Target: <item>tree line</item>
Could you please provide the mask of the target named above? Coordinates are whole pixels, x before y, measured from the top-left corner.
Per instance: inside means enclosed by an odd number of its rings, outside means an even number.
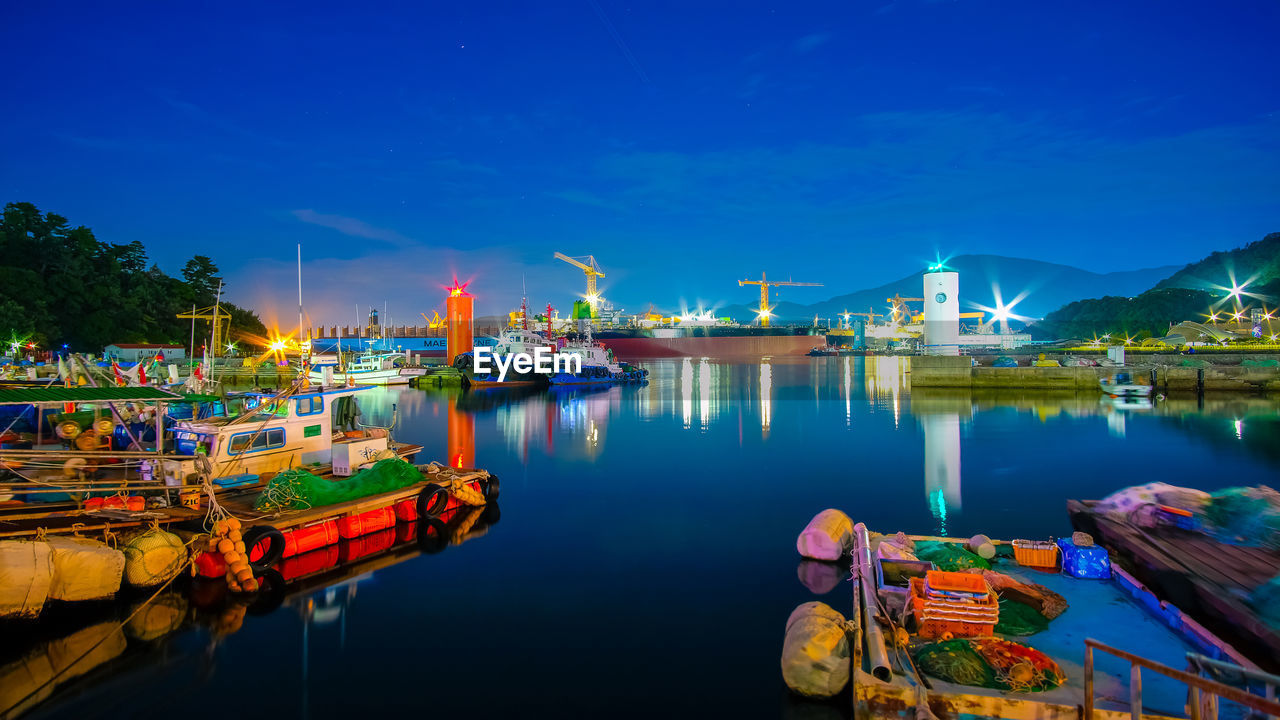
[[[66,218],[51,212],[43,213],[31,203],[7,203],[0,224],[0,333],[11,333],[14,340],[29,339],[42,349],[61,349],[65,344],[71,351],[100,353],[106,345],[116,343],[167,343],[188,345],[192,321],[177,319],[177,314],[214,305],[222,279],[212,258],[196,254],[183,267],[180,278],[171,277],[149,260],[143,244],[137,240],[121,245],[99,241],[87,226],[72,227]],[[222,307],[231,314],[232,338],[245,333],[265,338],[266,329],[255,313],[222,301]],[[197,337],[208,337],[207,323],[198,320]],[[0,336],[0,343],[11,338]]]

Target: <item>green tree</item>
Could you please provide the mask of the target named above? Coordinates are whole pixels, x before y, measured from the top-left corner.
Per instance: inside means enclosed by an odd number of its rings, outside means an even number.
[[[31,203],[11,203],[5,206],[0,222],[0,334],[30,335],[43,347],[70,345],[73,350],[99,352],[107,344],[118,342],[170,342],[186,344],[190,331],[189,321],[176,319],[177,314],[191,310],[193,302],[201,307],[212,305],[222,280],[213,259],[198,254],[184,266],[181,279],[171,277],[149,263],[144,245],[136,240],[123,245],[100,242],[87,227],[71,227],[67,219],[54,213],[42,213]],[[265,336],[261,321],[249,309],[233,308],[233,333],[239,330]]]
[[[224,281],[218,275],[218,268],[210,257],[197,255],[186,263],[182,270],[183,278],[194,293],[197,305],[211,306],[216,300],[219,289]]]

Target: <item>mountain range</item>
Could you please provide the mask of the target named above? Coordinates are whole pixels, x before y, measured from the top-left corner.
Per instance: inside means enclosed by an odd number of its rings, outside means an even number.
[[[1097,273],[1070,266],[1029,259],[989,255],[960,255],[947,260],[946,267],[959,273],[959,286],[962,310],[974,310],[979,306],[994,307],[996,287],[1004,304],[1009,305],[1020,295],[1025,295],[1010,309],[1015,315],[1031,318],[1038,318],[1073,301],[1105,295],[1137,295],[1179,271],[1178,265],[1108,273]],[[903,298],[921,297],[923,268],[921,273],[912,274],[890,283],[837,296],[821,302],[805,305],[783,301],[775,303],[774,314],[776,322],[810,322],[816,313],[821,319],[834,319],[842,311],[887,313],[889,304],[886,299],[900,294]],[[755,318],[755,305],[736,304],[715,309],[717,316],[729,316],[742,323]],[[922,306],[917,302],[911,306],[917,310]]]

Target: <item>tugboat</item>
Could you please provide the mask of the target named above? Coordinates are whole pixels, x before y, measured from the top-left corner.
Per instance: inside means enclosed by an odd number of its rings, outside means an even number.
[[[593,339],[590,325],[587,325],[583,340],[577,343],[566,343],[560,347],[559,352],[563,355],[577,355],[581,360],[581,367],[575,373],[561,372],[550,375],[548,379],[552,385],[577,385],[614,383],[632,381],[643,381],[647,376],[647,370],[619,363],[614,359],[613,351]]]
[[[528,386],[545,384],[547,376],[537,373],[532,369],[520,373],[513,367],[509,367],[505,375],[500,375],[495,362],[497,358],[517,354],[534,355],[539,348],[553,349],[554,343],[545,336],[531,329],[528,322],[527,299],[522,301],[520,316],[522,319],[520,327],[514,327],[502,333],[491,350],[490,372],[481,374],[476,373],[474,367],[474,351],[459,354],[454,360],[453,367],[462,373],[462,381],[464,385],[477,387],[496,386]]]

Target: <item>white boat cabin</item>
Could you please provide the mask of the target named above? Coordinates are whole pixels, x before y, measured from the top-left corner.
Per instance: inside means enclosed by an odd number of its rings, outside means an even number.
[[[367,460],[390,446],[385,431],[379,428],[342,432],[341,427],[355,417],[355,394],[372,388],[367,386],[307,390],[281,398],[257,394],[247,400],[245,413],[232,418],[224,417],[178,423],[174,429],[175,452],[193,456],[190,467],[183,467],[176,478],[187,478],[195,469],[195,456],[203,455],[211,462],[215,477],[269,473],[313,463],[330,463],[334,461],[335,448],[341,447],[344,461],[355,450]]]

